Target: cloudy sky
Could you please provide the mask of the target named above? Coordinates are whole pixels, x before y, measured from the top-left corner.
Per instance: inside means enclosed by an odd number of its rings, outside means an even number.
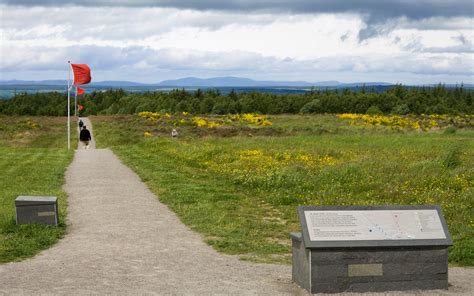
[[[67,61],[90,64],[94,81],[113,80],[124,80],[150,83],[190,76],[200,77],[231,76],[246,77],[261,80],[291,80],[320,81],[337,80],[343,82],[380,81],[409,84],[450,83],[474,83],[474,5],[472,1],[458,0],[351,0],[294,0],[290,1],[272,0],[205,0],[199,1],[177,0],[0,0],[0,80],[21,79],[64,79],[67,75]]]

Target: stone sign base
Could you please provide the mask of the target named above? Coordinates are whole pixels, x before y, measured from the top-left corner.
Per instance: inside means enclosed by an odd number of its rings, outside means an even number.
[[[305,289],[312,293],[336,293],[348,291],[355,292],[374,292],[402,290],[448,289],[448,251],[447,246],[416,246],[382,247],[334,248],[306,248],[301,233],[291,233],[293,258],[292,277],[295,282]]]
[[[52,225],[58,225],[58,212],[57,197],[53,196],[18,196],[15,201],[16,211],[16,220],[17,224],[21,224],[38,223]]]

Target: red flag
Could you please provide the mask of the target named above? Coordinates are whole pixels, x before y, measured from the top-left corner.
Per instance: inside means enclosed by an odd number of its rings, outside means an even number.
[[[74,80],[73,85],[80,84],[86,84],[90,83],[91,79],[90,69],[88,65],[86,64],[71,64],[73,70],[74,76]]]
[[[78,111],[82,111],[84,108],[84,106],[82,105],[78,105]]]
[[[85,89],[84,88],[76,87],[76,95],[78,95],[78,96],[83,94],[85,93]]]

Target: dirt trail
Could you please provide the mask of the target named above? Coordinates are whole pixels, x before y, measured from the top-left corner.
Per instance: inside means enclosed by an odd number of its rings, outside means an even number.
[[[257,264],[240,261],[235,257],[219,254],[203,242],[200,236],[181,223],[174,213],[161,203],[129,168],[122,164],[109,149],[78,149],[74,159],[67,171],[65,189],[69,196],[68,223],[68,234],[54,246],[33,258],[20,262],[0,265],[0,295],[58,294],[63,295],[107,294],[128,295],[155,294],[166,295],[230,295],[308,295],[291,281],[291,266]],[[470,294],[472,290],[473,269],[450,268],[450,281],[452,285],[450,291],[428,291],[421,294],[457,295],[461,293]],[[92,130],[92,125],[88,121],[85,125]]]

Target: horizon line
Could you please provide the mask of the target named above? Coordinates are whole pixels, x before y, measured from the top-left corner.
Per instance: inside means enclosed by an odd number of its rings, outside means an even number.
[[[171,79],[167,79],[157,82],[141,82],[129,80],[113,80],[115,79],[108,80],[92,81],[91,84],[98,83],[120,82],[133,83],[152,86],[161,84],[168,81],[177,81],[187,79],[192,79],[203,80],[204,83],[205,80],[229,78],[250,80],[250,82],[265,83],[265,82],[274,83],[284,82],[295,83],[314,84],[331,83],[340,85],[349,84],[366,84],[366,83],[382,85],[404,85],[409,86],[440,85],[473,85],[474,83],[466,83],[463,81],[450,83],[441,81],[433,83],[419,83],[413,84],[398,82],[374,81],[360,81],[342,82],[338,80],[307,81],[303,80],[258,80],[246,77],[230,76],[219,76],[203,78],[194,76],[186,76],[186,77]],[[0,80],[2,83],[19,81],[17,82],[37,82],[60,81],[66,81],[69,79],[46,79],[42,80],[24,79],[18,79],[15,78],[11,79],[4,79]],[[248,86],[242,85],[241,87],[263,87],[266,85],[252,86]],[[268,85],[269,87],[273,87],[286,86],[284,85],[277,85],[279,86]],[[177,85],[167,84],[161,86],[179,86]],[[311,87],[311,85],[300,85],[303,87]],[[201,86],[199,85],[185,85],[188,86]],[[225,85],[216,87],[226,87]],[[238,85],[233,85],[231,86],[239,87]],[[295,87],[299,85],[292,85]]]

